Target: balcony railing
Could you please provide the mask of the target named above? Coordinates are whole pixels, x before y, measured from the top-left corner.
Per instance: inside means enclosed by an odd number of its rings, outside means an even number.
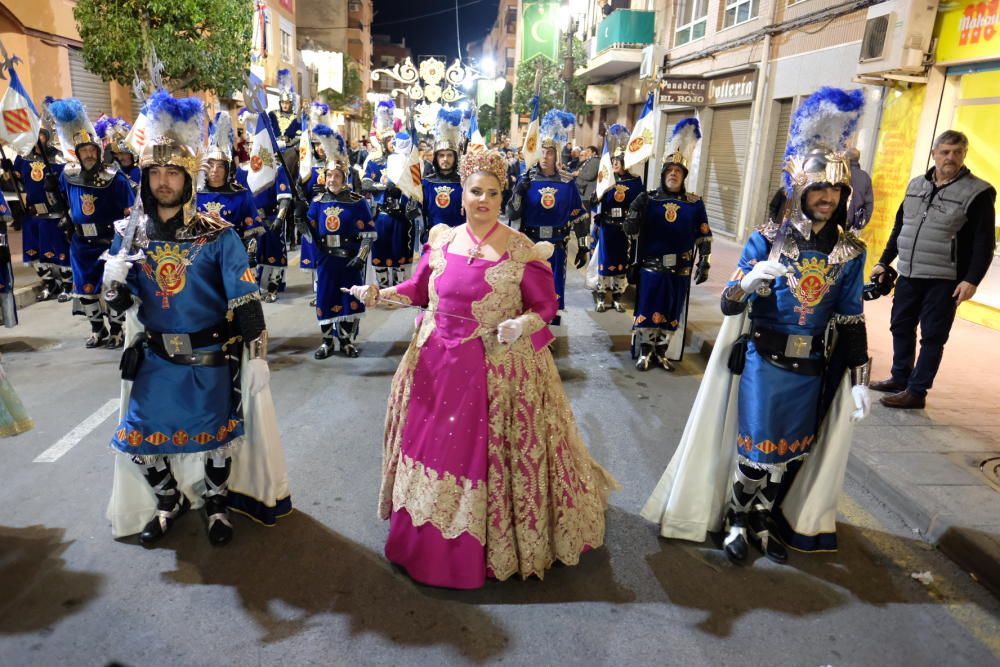
[[[620,9],[614,11],[599,24],[593,45],[594,55],[598,55],[609,49],[633,48],[640,49],[655,42],[655,11],[632,10]]]

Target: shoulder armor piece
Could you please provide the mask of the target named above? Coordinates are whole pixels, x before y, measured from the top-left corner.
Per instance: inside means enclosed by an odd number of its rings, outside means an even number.
[[[686,195],[686,200],[691,203],[695,203],[696,202],[701,201],[701,197],[695,193],[687,192]]]
[[[850,231],[841,230],[838,241],[830,253],[829,260],[830,264],[836,264],[845,263],[861,255],[864,251],[866,247],[865,243]]]
[[[216,214],[207,214],[198,212],[191,221],[178,231],[177,236],[177,240],[193,240],[204,237],[210,237],[209,240],[212,240],[227,229],[232,228],[232,224],[224,220]]]

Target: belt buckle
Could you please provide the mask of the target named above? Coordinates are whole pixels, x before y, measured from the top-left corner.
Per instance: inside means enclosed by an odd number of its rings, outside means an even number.
[[[677,264],[677,256],[678,255],[674,254],[663,255],[662,260],[663,266],[667,268],[674,268]]]
[[[554,227],[550,226],[543,226],[539,228],[539,237],[543,239],[551,239],[553,236]]]
[[[81,225],[81,229],[84,237],[98,237],[97,225],[93,223],[87,223]]]
[[[622,209],[619,207],[615,207],[613,208],[612,208],[610,213],[611,217],[615,218],[619,218],[622,217]]]
[[[801,359],[810,357],[812,346],[813,336],[809,335],[788,335],[785,348],[784,356],[787,358]]]
[[[48,207],[43,202],[34,204],[35,215],[39,216],[43,216],[48,214]]]
[[[326,238],[326,243],[327,247],[332,248],[337,248],[341,247],[341,239],[339,235],[327,235]]]
[[[191,356],[193,352],[190,335],[183,333],[169,333],[162,335],[163,343],[166,350],[169,356]]]

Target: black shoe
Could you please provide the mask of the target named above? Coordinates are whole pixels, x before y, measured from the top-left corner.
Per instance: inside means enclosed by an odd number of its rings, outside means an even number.
[[[777,537],[777,528],[769,512],[755,511],[750,514],[748,525],[749,531],[749,539],[762,554],[770,560],[776,563],[783,564],[789,559],[787,550]]]
[[[560,326],[561,324],[561,315],[556,315],[553,319],[550,324],[552,326]]]
[[[65,303],[71,301],[72,297],[70,293],[65,290],[57,295],[56,299],[58,303]]]
[[[351,358],[355,358],[359,357],[360,353],[359,349],[351,342],[349,341],[340,340],[341,352],[346,356]]]
[[[36,301],[39,302],[50,300],[56,297],[56,294],[47,287],[43,287],[36,297]]]
[[[92,332],[90,336],[85,342],[85,347],[88,349],[92,349],[104,346],[109,338],[110,334],[107,329],[102,329],[98,332]]]
[[[660,346],[655,348],[655,356],[656,360],[661,367],[668,372],[674,372],[674,367],[667,356],[667,346]]]
[[[747,560],[748,553],[747,530],[745,526],[734,524],[729,527],[728,534],[724,537],[723,550],[729,560],[736,564],[742,564]]]
[[[277,301],[278,297],[277,292],[268,291],[263,298],[263,302],[268,303],[273,303]]]
[[[208,525],[207,532],[209,542],[214,546],[224,546],[232,540],[234,532],[229,519],[228,504],[225,496],[215,496],[207,499],[205,506]]]
[[[107,349],[112,350],[124,347],[124,335],[123,330],[120,329],[111,331],[107,341],[104,346]]]
[[[601,291],[594,291],[593,296],[595,303],[595,311],[599,313],[604,312],[608,309],[607,308],[605,292]]]
[[[612,296],[613,307],[616,312],[623,313],[625,312],[625,308],[621,302],[621,294],[617,294],[613,293]]]
[[[642,372],[648,371],[653,364],[654,350],[652,345],[646,344],[640,344],[640,352],[635,364],[636,369]]]
[[[155,514],[140,533],[139,540],[142,545],[149,545],[155,543],[165,535],[170,529],[178,517],[190,508],[190,501],[181,493],[181,499],[172,509],[168,510],[157,509]]]
[[[315,308],[317,304],[317,302],[316,298],[313,298],[309,303],[310,307],[314,307]]]
[[[333,346],[324,342],[314,353],[314,358],[318,360],[326,359],[331,356],[334,352]]]

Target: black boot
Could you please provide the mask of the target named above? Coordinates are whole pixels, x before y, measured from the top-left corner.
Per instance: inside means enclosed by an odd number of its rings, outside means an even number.
[[[157,499],[157,509],[153,517],[145,526],[139,536],[140,543],[144,545],[150,545],[161,539],[170,529],[178,517],[190,508],[190,501],[178,490],[176,480],[173,476],[166,458],[152,464],[144,466],[143,474],[147,481],[153,489]]]
[[[668,352],[667,354],[668,345],[656,345],[654,349],[654,353],[657,363],[665,370],[669,372],[674,372],[674,366],[668,358]]]
[[[748,554],[747,527],[747,514],[730,510],[726,523],[726,533],[723,543],[723,550],[731,562],[741,564],[746,561]]]
[[[270,282],[267,287],[266,293],[263,298],[264,303],[273,303],[278,300],[279,284],[272,282]]]
[[[749,539],[758,550],[771,561],[781,564],[787,563],[788,555],[787,550],[777,537],[777,527],[769,511],[765,509],[758,508],[750,513],[748,521]]]
[[[113,320],[110,323],[109,336],[104,348],[112,350],[124,347],[124,334],[122,324]]]
[[[320,326],[323,334],[321,346],[314,352],[314,359],[321,360],[330,357],[334,352],[335,346],[333,332],[333,324],[324,324]]]
[[[92,349],[105,346],[109,338],[110,334],[108,330],[101,325],[97,328],[93,328],[92,333],[85,342],[85,347],[88,349]]]
[[[605,312],[607,310],[606,299],[606,292],[602,290],[597,291],[593,292],[593,296],[595,303],[595,311],[600,313],[601,312]]]
[[[623,293],[619,292],[612,292],[612,299],[613,307],[615,311],[621,313],[625,312],[625,309],[622,303]]]
[[[648,371],[653,364],[654,354],[654,346],[649,343],[642,343],[639,347],[639,355],[635,364],[636,369],[643,372]]]
[[[213,456],[205,460],[206,485],[207,489],[205,506],[207,521],[207,531],[209,542],[214,546],[222,546],[230,542],[233,536],[233,530],[228,511],[228,480],[231,468],[231,457]]]
[[[336,324],[336,333],[340,347],[341,353],[350,358],[357,358],[360,352],[356,346],[352,342],[354,337],[356,322],[341,321]]]

